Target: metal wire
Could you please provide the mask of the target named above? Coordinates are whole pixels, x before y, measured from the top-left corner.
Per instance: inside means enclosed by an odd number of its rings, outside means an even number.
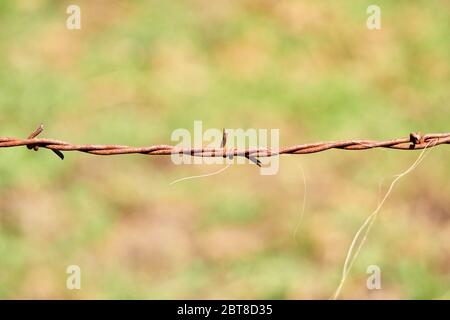
[[[262,148],[249,148],[245,149],[235,148],[227,148],[226,143],[227,135],[225,130],[220,148],[182,148],[170,145],[156,145],[144,147],[134,147],[123,145],[74,144],[59,140],[42,138],[36,138],[43,130],[43,125],[41,125],[29,135],[27,139],[4,137],[0,137],[0,148],[5,148],[25,146],[36,151],[40,148],[45,148],[51,150],[55,153],[62,159],[64,159],[63,151],[77,151],[97,155],[145,154],[146,155],[163,155],[182,154],[200,157],[245,157],[260,165],[258,158],[263,157],[268,157],[285,154],[307,154],[325,151],[331,149],[358,150],[363,150],[377,148],[385,148],[403,150],[415,150],[432,147],[443,144],[450,144],[450,133],[435,133],[422,135],[419,133],[411,133],[408,138],[401,138],[383,141],[365,140],[348,140],[321,142],[302,144],[282,148],[278,150],[266,147]]]

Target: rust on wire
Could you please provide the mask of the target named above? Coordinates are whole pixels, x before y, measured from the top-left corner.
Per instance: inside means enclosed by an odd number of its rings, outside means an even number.
[[[419,133],[411,133],[408,138],[401,138],[382,141],[366,140],[348,140],[321,142],[302,144],[286,147],[279,149],[265,148],[249,148],[243,149],[226,147],[227,137],[227,133],[225,129],[223,131],[223,138],[220,148],[182,148],[170,145],[156,145],[144,147],[134,147],[122,145],[74,144],[54,139],[36,138],[43,130],[42,124],[25,139],[4,137],[0,137],[0,148],[5,148],[25,146],[36,151],[40,148],[45,148],[51,150],[62,159],[64,159],[63,151],[77,151],[97,155],[145,154],[146,155],[163,155],[182,154],[200,157],[227,157],[231,159],[234,157],[245,157],[259,166],[262,165],[258,158],[275,156],[285,154],[307,154],[321,152],[331,149],[356,150],[363,150],[377,148],[385,148],[403,150],[416,150],[433,147],[443,144],[450,144],[450,133],[435,133],[423,135]]]

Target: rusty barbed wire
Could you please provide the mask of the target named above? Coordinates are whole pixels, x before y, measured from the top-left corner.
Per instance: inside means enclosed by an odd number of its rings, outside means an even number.
[[[227,157],[231,159],[234,157],[245,157],[252,161],[258,165],[262,165],[258,158],[265,157],[270,157],[285,154],[307,154],[321,152],[331,149],[356,150],[363,150],[377,148],[385,148],[401,150],[416,150],[433,147],[443,144],[450,144],[450,133],[433,133],[423,135],[419,133],[412,133],[406,138],[401,138],[382,141],[368,140],[348,140],[321,142],[302,144],[282,148],[278,150],[266,147],[260,148],[249,148],[243,149],[226,147],[227,133],[224,128],[222,142],[220,148],[182,148],[170,145],[156,145],[144,147],[133,147],[125,145],[81,144],[74,144],[54,139],[36,138],[43,130],[42,124],[25,139],[6,137],[0,137],[0,148],[5,148],[25,146],[36,151],[42,148],[51,150],[62,159],[64,159],[63,152],[70,151],[77,151],[97,155],[115,155],[130,154],[163,155],[181,154],[199,157]]]

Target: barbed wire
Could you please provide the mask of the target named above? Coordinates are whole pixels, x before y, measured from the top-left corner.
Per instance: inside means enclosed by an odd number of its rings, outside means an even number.
[[[428,134],[412,133],[406,138],[401,138],[382,141],[368,140],[348,140],[321,142],[301,144],[277,149],[267,147],[257,148],[226,148],[227,134],[225,128],[223,131],[223,138],[220,148],[186,148],[170,145],[157,145],[142,147],[135,147],[124,145],[82,144],[74,144],[59,140],[42,138],[36,138],[43,130],[42,124],[25,139],[6,137],[0,137],[0,148],[5,148],[25,146],[36,151],[40,148],[50,149],[62,159],[65,159],[62,152],[71,151],[77,151],[97,155],[111,155],[134,154],[157,155],[165,155],[182,154],[197,157],[227,157],[231,159],[234,157],[245,157],[260,166],[261,164],[258,158],[275,156],[285,154],[307,154],[321,152],[331,149],[356,150],[363,150],[377,148],[385,148],[403,150],[417,150],[432,147],[443,144],[450,144],[450,133],[434,133]]]

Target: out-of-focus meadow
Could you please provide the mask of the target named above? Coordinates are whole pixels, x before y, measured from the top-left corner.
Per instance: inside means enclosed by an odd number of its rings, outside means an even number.
[[[450,40],[450,7],[447,1],[377,1],[382,13],[382,30],[375,31],[366,29],[367,8],[374,1],[272,1],[268,0],[214,1],[89,1],[1,0],[0,11],[0,136],[26,137],[41,121],[47,126],[41,136],[79,143],[146,145],[170,142],[170,135],[177,127],[192,130],[194,120],[202,120],[204,128],[280,128],[281,145],[336,139],[357,138],[385,139],[408,136],[410,131],[441,132],[449,131]],[[46,149],[35,153],[24,148],[0,149],[0,298],[260,298],[293,299],[330,297],[338,285],[345,256],[355,232],[373,210],[393,179],[415,161],[420,153],[380,149],[358,152],[334,150],[311,155],[282,157],[278,175],[262,176],[254,165],[235,165],[218,175],[169,185],[178,178],[209,173],[224,167],[219,165],[174,166],[168,157],[125,156],[103,157],[67,152],[63,162]],[[432,149],[420,166],[398,183],[381,212],[342,291],[341,298],[450,298],[450,149],[444,146]],[[81,8],[82,30],[66,30],[67,5],[78,4]],[[82,290],[66,289],[67,265],[80,265]],[[366,287],[368,265],[380,266],[382,290],[369,291]],[[294,233],[302,212],[304,189],[302,167],[305,174],[307,191],[304,218],[294,237]]]

